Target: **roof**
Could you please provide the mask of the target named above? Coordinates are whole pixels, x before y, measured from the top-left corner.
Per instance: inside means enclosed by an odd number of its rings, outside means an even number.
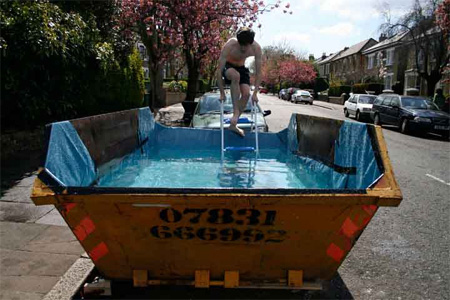
[[[379,51],[383,49],[391,47],[401,42],[401,41],[408,33],[408,31],[407,31],[397,34],[392,37],[382,41],[371,47],[363,51],[364,55]]]
[[[333,54],[331,54],[327,57],[319,62],[318,63],[319,65],[329,62],[343,51],[345,50],[341,50]]]
[[[332,60],[336,60],[361,52],[364,47],[370,42],[372,41],[377,42],[377,41],[371,38],[366,40],[365,40],[358,43],[350,47],[346,50],[342,52],[336,57]]]

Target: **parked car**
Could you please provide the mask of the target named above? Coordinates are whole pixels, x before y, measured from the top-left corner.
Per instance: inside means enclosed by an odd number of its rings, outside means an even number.
[[[344,104],[344,113],[347,118],[351,115],[355,116],[356,120],[360,121],[363,119],[370,119],[370,114],[374,100],[377,98],[373,95],[363,94],[353,94]]]
[[[317,96],[315,91],[312,89],[304,89],[304,90],[309,92],[313,98],[313,99],[317,99],[316,96]]]
[[[402,96],[395,94],[381,94],[376,99],[373,104],[371,112],[371,117],[376,125],[388,124],[398,126],[402,133],[415,132],[432,132],[440,134],[448,138],[450,131],[450,116],[447,112],[442,111],[432,102],[426,98],[415,96]]]
[[[281,99],[285,99],[287,93],[287,89],[281,89],[278,96],[280,100]]]
[[[266,88],[262,88],[258,91],[263,94],[268,94],[268,89]]]
[[[302,90],[297,90],[292,96],[293,102],[297,103],[298,102],[302,103],[303,102],[307,104],[309,103],[311,106],[313,103],[313,97],[308,91]]]
[[[199,100],[191,122],[191,127],[206,129],[220,129],[220,93],[205,93]],[[251,101],[249,100],[243,113],[242,113],[238,122],[239,127],[245,131],[250,131],[252,118],[251,111]],[[270,110],[263,111],[257,103],[257,122],[258,130],[266,132],[268,131],[268,126],[264,118],[272,113]],[[225,128],[229,127],[229,120],[232,116],[233,107],[230,94],[226,94],[226,99],[224,103],[224,118],[225,122],[224,126]]]
[[[299,88],[295,88],[291,87],[292,88],[288,88],[287,91],[287,99],[285,100],[293,102],[292,96],[297,90],[301,90]]]

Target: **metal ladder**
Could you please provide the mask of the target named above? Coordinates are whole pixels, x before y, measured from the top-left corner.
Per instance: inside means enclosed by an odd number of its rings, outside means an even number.
[[[224,160],[224,153],[227,151],[251,152],[255,152],[257,158],[258,157],[259,151],[258,131],[256,105],[251,98],[250,100],[252,105],[251,111],[252,117],[252,126],[254,127],[255,135],[255,147],[232,147],[234,146],[225,147],[224,132],[224,104],[225,100],[221,102],[220,107],[221,141],[221,159],[222,165]]]

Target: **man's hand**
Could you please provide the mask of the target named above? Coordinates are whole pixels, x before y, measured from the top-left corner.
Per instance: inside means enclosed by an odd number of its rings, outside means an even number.
[[[252,100],[253,102],[251,103],[257,103],[259,101],[257,96],[257,92],[255,92],[257,91],[253,92],[252,96]]]
[[[220,91],[220,96],[219,100],[222,101],[222,102],[226,100],[226,96],[224,91]]]

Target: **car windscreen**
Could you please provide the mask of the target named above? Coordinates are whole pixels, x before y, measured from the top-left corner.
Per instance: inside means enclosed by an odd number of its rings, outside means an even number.
[[[199,103],[199,108],[198,113],[201,114],[216,113],[220,113],[220,104],[219,95],[212,95],[210,96],[206,96],[201,99]],[[226,95],[226,99],[224,105],[224,111],[225,113],[229,113],[233,111],[233,107],[231,99],[231,98],[230,94]],[[248,101],[245,111],[251,111],[251,101]],[[259,108],[257,108],[257,111],[260,112]]]
[[[407,108],[415,109],[434,110],[439,110],[439,108],[432,102],[426,99],[416,98],[402,97],[401,100],[402,107]]]
[[[360,96],[359,97],[359,103],[364,104],[373,104],[373,103],[376,98],[376,96],[370,96],[362,95]]]

